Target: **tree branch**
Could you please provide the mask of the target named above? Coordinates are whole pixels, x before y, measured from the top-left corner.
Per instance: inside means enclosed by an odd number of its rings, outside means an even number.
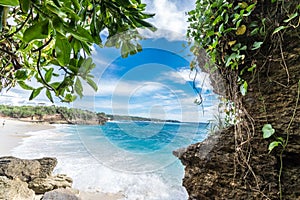
[[[32,50],[33,53],[40,51],[48,45],[52,40],[53,39],[51,35],[51,38],[43,45],[36,49]]]
[[[1,51],[10,55],[11,56],[15,57],[17,56],[13,53],[4,49],[0,48],[0,52]]]
[[[7,38],[11,37],[18,32],[25,26],[29,19],[32,13],[32,9],[30,9],[30,12],[27,16],[24,22],[20,27],[16,29],[17,30],[6,37]]]
[[[55,89],[51,86],[50,86],[46,80],[44,78],[41,72],[40,66],[41,54],[41,50],[39,50],[38,53],[37,69],[39,75],[42,81],[46,87],[50,90],[55,91]]]

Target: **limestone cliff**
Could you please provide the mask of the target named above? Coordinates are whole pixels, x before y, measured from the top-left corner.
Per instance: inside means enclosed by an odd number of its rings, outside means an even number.
[[[288,144],[283,153],[283,169],[281,177],[283,199],[291,200],[300,198],[300,109],[298,95],[299,91],[300,69],[300,60],[299,56],[293,56],[293,58],[285,60],[287,68],[283,67],[281,62],[274,60],[268,62],[267,67],[265,65],[251,77],[244,77],[249,83],[248,94],[238,99],[243,106],[245,115],[239,126],[232,127],[210,136],[206,140],[175,152],[174,153],[181,161],[185,167],[185,176],[182,183],[186,187],[190,200],[217,199],[279,199],[279,195],[280,189],[278,180],[280,168],[280,152],[282,148],[280,146],[270,153],[268,151],[268,145],[277,138],[273,137],[267,140],[263,139],[261,130],[264,124],[272,124],[275,130],[276,137],[281,137],[285,140],[288,140]],[[289,44],[291,45],[299,44],[299,39]],[[289,58],[291,54],[285,54],[286,58]],[[247,122],[248,126],[243,125]],[[213,83],[218,84],[215,80]]]

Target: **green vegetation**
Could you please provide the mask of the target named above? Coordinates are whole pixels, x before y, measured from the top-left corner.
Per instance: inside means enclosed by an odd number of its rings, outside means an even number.
[[[5,116],[3,117],[20,118],[34,118],[45,121],[44,117],[57,115],[59,116],[53,119],[56,120],[64,120],[70,123],[74,122],[75,121],[91,121],[91,120],[100,122],[101,123],[106,122],[107,118],[104,112],[99,113],[95,113],[87,110],[83,110],[75,108],[71,108],[54,106],[16,106],[0,105],[0,115]]]
[[[199,56],[199,48],[205,49],[213,64],[206,64],[205,69],[212,72],[218,69],[222,74],[235,73],[236,77],[234,81],[239,85],[239,93],[244,96],[247,94],[248,86],[252,79],[246,80],[246,78],[256,73],[257,67],[257,63],[261,57],[267,58],[270,55],[281,49],[282,54],[282,39],[284,35],[297,35],[300,23],[299,19],[300,7],[300,3],[295,1],[271,0],[263,2],[260,1],[246,0],[242,2],[227,0],[206,1],[198,0],[196,3],[196,9],[189,12],[189,19],[190,25],[187,36],[193,39],[198,44],[192,47],[192,51]],[[270,50],[269,47],[274,45],[274,49]],[[192,71],[196,65],[192,65]]]
[[[280,146],[282,147],[280,151],[280,165],[278,181],[279,181],[279,185],[280,199],[282,199],[282,188],[281,179],[283,167],[283,154],[285,150],[287,147],[289,140],[289,130],[295,118],[297,109],[298,107],[300,95],[300,79],[298,82],[298,91],[295,108],[294,108],[292,117],[286,130],[286,137],[285,139],[281,137],[275,137],[275,140],[270,143],[268,148],[269,152],[269,153],[275,148]],[[271,137],[275,134],[275,129],[273,129],[271,124],[265,124],[262,129],[264,139],[267,139]]]
[[[260,142],[262,130],[264,138],[275,138],[266,149],[270,152],[276,147],[281,150],[272,153],[277,156],[280,164],[279,169],[279,187],[278,198],[283,199],[281,178],[283,170],[283,154],[288,152],[289,131],[293,126],[293,132],[300,132],[296,122],[296,114],[299,98],[299,69],[300,5],[299,1],[277,0],[258,1],[254,0],[237,1],[227,0],[197,0],[195,9],[189,12],[189,19],[190,25],[187,36],[195,42],[191,49],[197,57],[191,65],[191,70],[197,70],[198,65],[204,71],[210,73],[214,89],[228,102],[234,106],[234,112],[225,112],[231,118],[236,118],[234,125],[235,149],[237,156],[237,162],[244,168],[248,169],[251,173],[254,184],[249,186],[262,193],[257,177],[251,166],[252,145],[261,145],[251,143],[251,139],[260,136]],[[293,94],[292,100],[293,104],[289,104],[283,100],[286,96],[282,95],[283,91],[289,94]],[[290,113],[285,119],[280,117],[285,113]],[[286,103],[284,109],[275,103],[280,104]],[[224,87],[219,88],[220,82],[224,83]],[[272,125],[277,126],[276,133]],[[257,130],[261,134],[256,134]],[[253,108],[257,106],[261,108]],[[298,88],[296,93],[295,88]]]
[[[77,96],[82,97],[83,93],[82,81],[86,82],[95,90],[97,90],[97,86],[93,79],[92,71],[95,65],[90,57],[93,43],[103,48],[103,46],[120,48],[122,56],[126,57],[131,54],[141,51],[141,46],[136,42],[140,37],[136,28],[147,28],[154,30],[155,28],[144,20],[153,16],[144,12],[146,5],[139,0],[55,0],[39,1],[41,0],[0,0],[0,91],[4,88],[10,88],[18,85],[25,90],[32,90],[30,101],[43,91],[52,103],[54,94],[64,102],[70,102],[75,100]],[[107,38],[114,38],[113,40],[108,39],[106,43],[102,42],[100,35],[103,30],[108,30]],[[33,81],[34,85],[28,85],[29,80]],[[117,34],[123,34],[119,37],[111,37]]]

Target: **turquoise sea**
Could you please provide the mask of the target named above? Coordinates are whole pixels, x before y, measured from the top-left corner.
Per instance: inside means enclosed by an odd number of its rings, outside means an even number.
[[[101,126],[69,125],[56,125],[55,129],[41,131],[28,133],[29,137],[24,138],[23,143],[13,150],[13,155],[23,158],[57,157],[58,161],[58,165],[55,169],[55,173],[63,173],[73,178],[73,187],[81,190],[90,191],[99,191],[109,193],[116,193],[121,192],[128,200],[183,200],[187,199],[187,194],[182,184],[182,179],[184,175],[184,169],[179,160],[173,156],[172,151],[203,140],[206,136],[206,132],[207,124],[201,123],[157,123],[153,122],[113,121]]]

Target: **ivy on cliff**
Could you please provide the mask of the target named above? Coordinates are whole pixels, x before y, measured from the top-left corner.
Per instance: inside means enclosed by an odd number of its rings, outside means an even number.
[[[213,63],[217,66],[221,73],[237,73],[238,77],[236,80],[239,85],[240,95],[246,95],[249,82],[245,78],[254,73],[257,68],[257,58],[262,56],[266,58],[271,55],[273,50],[269,47],[275,47],[274,50],[280,49],[280,43],[284,35],[299,35],[298,28],[300,24],[300,4],[294,1],[274,0],[263,1],[249,0],[242,1],[220,0],[213,1],[209,0],[197,0],[195,9],[189,12],[189,22],[190,24],[187,36],[193,39],[198,44],[193,47],[193,52],[197,54],[200,48],[204,48]],[[214,67],[209,70],[215,70]],[[208,64],[206,67],[212,66]]]
[[[195,9],[189,12],[189,22],[190,24],[187,36],[195,42],[191,49],[197,56],[196,61],[190,66],[193,71],[198,64],[201,69],[213,75],[217,73],[221,75],[222,79],[226,84],[224,95],[227,102],[231,102],[234,106],[235,114],[241,115],[236,121],[235,136],[236,144],[240,144],[236,148],[236,153],[241,157],[240,160],[245,161],[242,165],[250,171],[256,180],[255,174],[252,170],[250,165],[247,161],[251,153],[246,147],[244,153],[241,147],[245,144],[249,145],[249,140],[245,141],[242,139],[238,142],[236,138],[243,138],[242,130],[246,130],[247,134],[246,138],[253,136],[255,128],[251,116],[247,115],[247,111],[243,106],[243,100],[246,100],[248,90],[257,74],[263,70],[267,63],[277,62],[281,68],[285,70],[287,79],[281,81],[284,83],[275,82],[283,87],[288,87],[291,77],[286,60],[295,60],[299,58],[299,42],[291,42],[300,40],[300,5],[299,1],[280,0],[268,0],[264,1],[250,0],[239,1],[225,0],[197,0]],[[273,150],[277,145],[282,147],[280,154],[279,187],[279,195],[282,200],[281,178],[282,170],[282,156],[289,139],[288,130],[295,117],[293,113],[286,132],[286,138],[280,137],[276,137],[277,140],[270,143],[269,150]],[[272,129],[272,124],[265,124],[262,130],[265,138],[269,138],[276,131]],[[197,61],[203,60],[202,49],[204,49],[211,61],[205,64]],[[292,108],[294,113],[297,109],[299,98],[299,90],[296,98],[296,108]],[[259,77],[271,81],[266,73],[265,77]],[[252,128],[247,125],[250,121]],[[260,88],[252,88],[252,91],[258,89]],[[216,85],[218,81],[213,80]],[[228,116],[233,113],[227,113]]]

